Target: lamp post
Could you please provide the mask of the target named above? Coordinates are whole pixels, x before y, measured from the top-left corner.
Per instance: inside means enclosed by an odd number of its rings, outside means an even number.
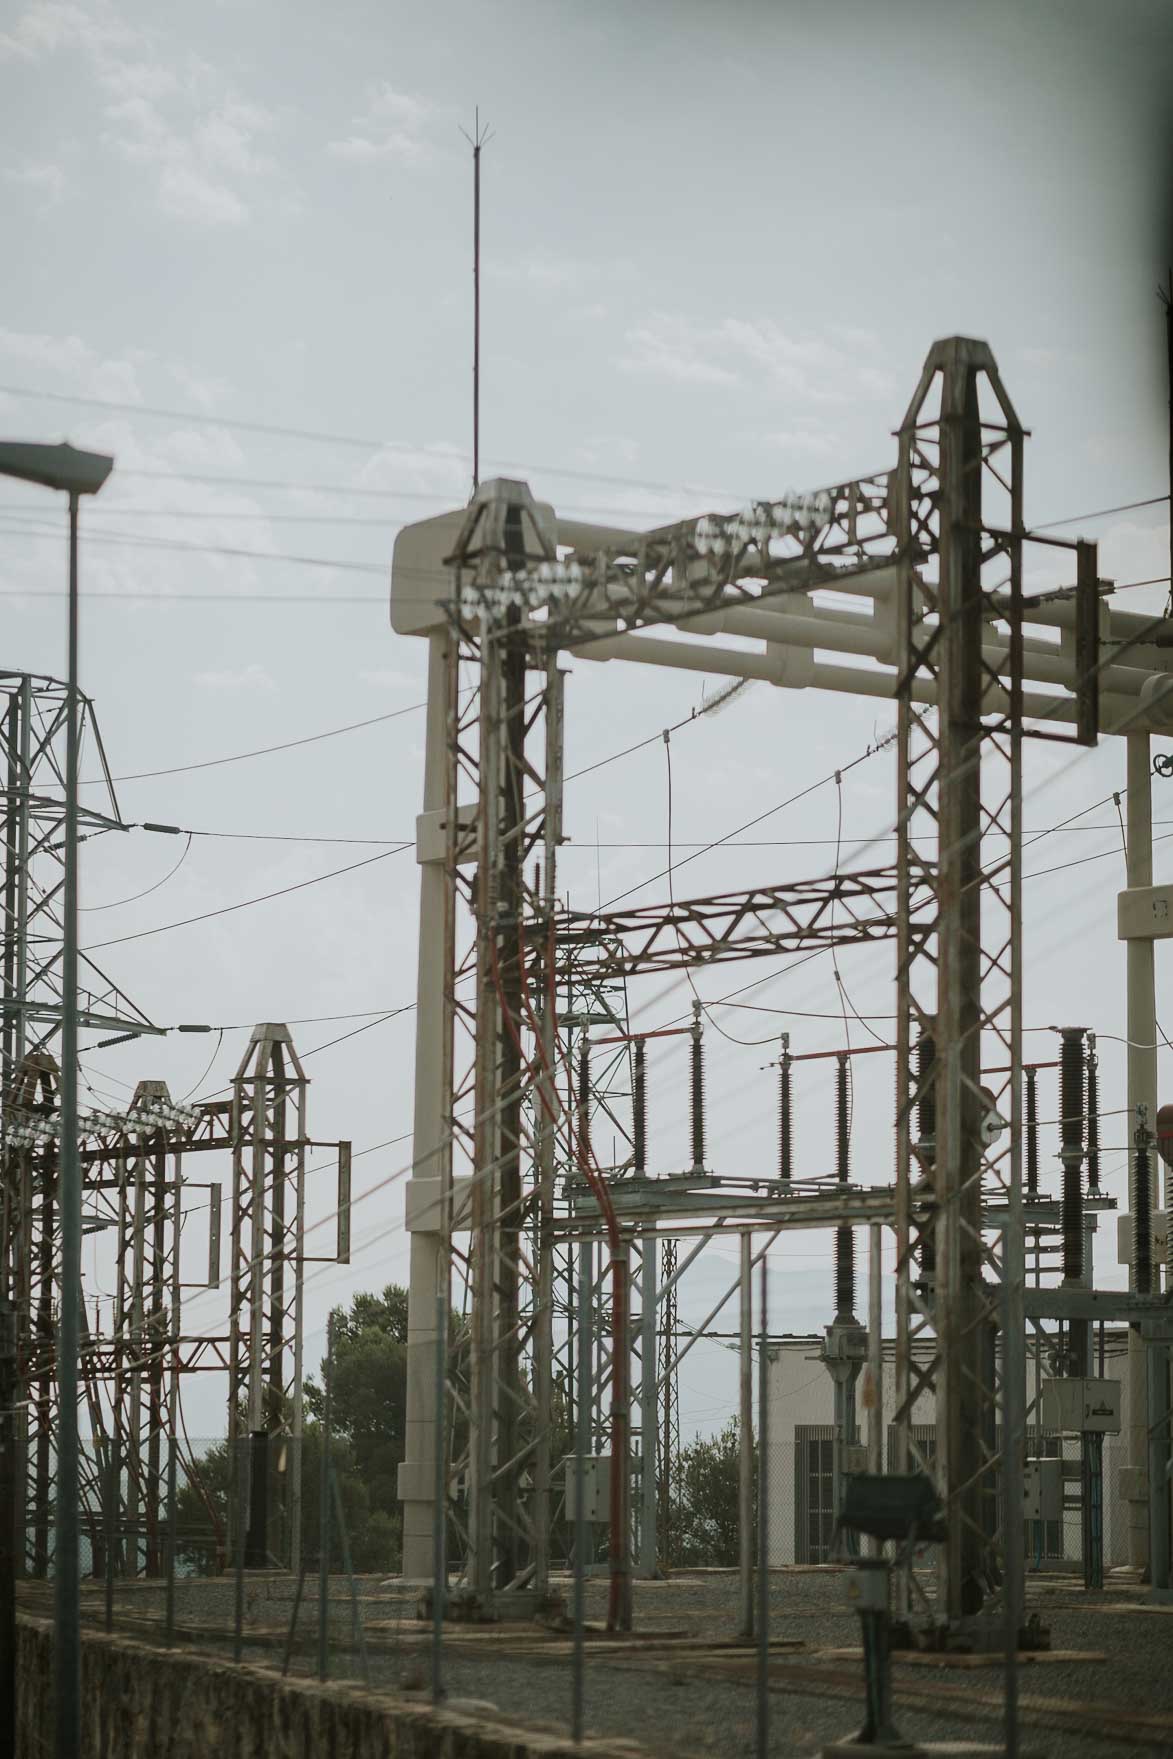
[[[57,1759],[75,1759],[80,1750],[80,1675],[78,1453],[78,1416],[82,1210],[77,1107],[78,813],[79,716],[78,711],[78,509],[81,495],[98,493],[113,468],[113,458],[63,445],[0,441],[0,476],[35,483],[67,494],[69,505],[69,584],[62,979],[61,1054],[61,1142],[58,1199],[61,1241],[61,1277],[57,1347],[58,1420],[57,1485],[54,1531],[55,1607],[55,1748]]]

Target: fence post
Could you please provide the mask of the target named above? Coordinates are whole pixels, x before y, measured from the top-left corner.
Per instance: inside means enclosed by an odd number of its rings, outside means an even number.
[[[352,1643],[356,1638],[360,1651],[364,1683],[369,1685],[369,1666],[365,1638],[365,1627],[360,1611],[353,1571],[347,1529],[337,1475],[331,1465],[329,1475],[333,1506],[337,1519],[343,1564],[348,1578],[350,1591]]]
[[[173,1643],[175,1628],[175,1575],[177,1540],[177,1438],[173,1429],[169,1441],[166,1495],[165,1632],[165,1641],[168,1648]]]
[[[244,1597],[244,1572],[246,1537],[246,1511],[249,1505],[250,1491],[250,1463],[248,1437],[237,1437],[237,1456],[234,1462],[236,1499],[235,1520],[233,1525],[235,1590],[234,1601],[234,1637],[233,1658],[238,1664],[242,1659],[243,1647]]]
[[[330,1313],[327,1325],[327,1351],[325,1364],[319,1495],[319,1547],[318,1636],[318,1678],[324,1682],[328,1676],[328,1623],[329,1601],[330,1523],[331,1382],[332,1378],[334,1313]]]
[[[757,1747],[758,1759],[767,1759],[769,1744],[769,1376],[768,1343],[768,1255],[763,1251],[760,1272],[759,1415],[758,1448],[758,1592]]]
[[[740,1636],[748,1640],[754,1633],[753,1426],[752,1247],[750,1233],[742,1232],[740,1243],[739,1477]]]
[[[578,1291],[576,1337],[578,1379],[574,1465],[574,1537],[572,1739],[578,1745],[583,1738],[584,1686],[585,1586],[587,1529],[585,1495],[585,1467],[591,1436],[592,1351],[591,1344],[592,1268],[590,1242],[582,1241],[578,1250]]]

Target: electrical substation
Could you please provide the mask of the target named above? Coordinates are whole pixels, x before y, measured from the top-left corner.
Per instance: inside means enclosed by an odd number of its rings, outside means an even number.
[[[585,1585],[597,1577],[612,1640],[640,1630],[640,1586],[672,1581],[680,1439],[679,1367],[698,1341],[720,1332],[738,1361],[737,1642],[788,1640],[786,1613],[769,1604],[771,1571],[843,1565],[862,1632],[866,1742],[895,1746],[891,1654],[1000,1657],[1008,1683],[1050,1640],[1025,1578],[1046,1556],[1076,1560],[1083,1593],[1123,1568],[1156,1606],[1170,1599],[1170,1364],[1173,1251],[1156,1072],[1155,943],[1173,933],[1173,887],[1152,884],[1152,735],[1173,734],[1169,624],[1110,605],[1094,542],[1031,531],[1026,505],[1027,437],[987,344],[956,336],[932,345],[882,471],[641,532],[564,517],[517,479],[481,481],[468,505],[403,527],[395,544],[389,608],[395,643],[427,643],[412,1158],[403,1205],[410,1255],[401,1585],[440,1645],[458,1626],[584,1628]],[[105,1236],[113,1298],[81,1288],[79,1515],[90,1575],[107,1583],[175,1585],[175,1485],[186,1377],[219,1376],[233,1483],[215,1567],[235,1576],[238,1660],[246,1581],[282,1572],[303,1593],[304,1267],[350,1260],[351,1144],[312,1138],[306,1075],[287,1025],[261,1021],[224,1092],[176,1102],[149,1067],[154,1024],[100,969],[82,960],[78,1021],[108,1043],[136,1039],[142,1074],[125,1110],[84,1109],[78,1119],[83,1231]],[[833,872],[791,850],[773,884],[694,897],[671,871],[659,900],[571,907],[562,878],[566,725],[575,716],[575,665],[671,668],[894,706],[891,843]],[[62,1264],[63,784],[82,747],[64,748],[66,685],[11,671],[0,676],[5,793],[2,1286],[16,1399],[11,1452],[16,1572],[34,1584],[53,1575]],[[1036,751],[1101,742],[1119,751],[1128,883],[1100,931],[1122,943],[1128,995],[1127,1092],[1104,1092],[1093,1017],[1024,1041],[1029,975],[1022,941],[1023,801]],[[890,1029],[828,1052],[780,1032],[746,1105],[777,1122],[770,1164],[731,1158],[707,1114],[711,1012],[695,989],[684,1021],[642,1031],[631,1024],[640,983],[724,965],[881,945],[891,953]],[[826,1322],[800,1335],[769,1249],[797,1230],[826,1252]],[[849,1148],[854,1066],[865,1055],[890,1067],[893,1099],[854,1124],[894,1147],[894,1178],[876,1181]],[[738,1268],[700,1324],[680,1323],[679,1284],[714,1243],[735,1248]],[[650,1051],[688,1087],[688,1155],[665,1155]],[[87,762],[103,766],[102,805],[80,808],[80,836],[123,827],[91,704],[82,699]],[[816,1159],[795,1140],[810,1064],[832,1073],[834,1104]],[[1101,1176],[1101,1118],[1124,1117],[1129,1148],[1126,1209]],[[306,1235],[307,1177],[329,1181],[331,1238]],[[1127,1290],[1094,1286],[1095,1240],[1128,1264]],[[226,1290],[228,1325],[207,1328],[188,1291]],[[825,756],[840,762],[829,714]]]
[[[1150,734],[1169,728],[1173,699],[1154,620],[1107,608],[1094,543],[1032,535],[1025,516],[1023,431],[988,347],[955,337],[930,349],[887,472],[641,534],[567,521],[513,480],[483,483],[468,507],[405,529],[395,546],[392,625],[430,645],[425,794],[418,838],[421,898],[407,1457],[401,1471],[405,1574],[426,1578],[451,1549],[463,1560],[453,1592],[471,1617],[517,1617],[549,1596],[553,1525],[575,1495],[556,1446],[555,1387],[565,1390],[582,1473],[579,1510],[608,1529],[609,1624],[630,1624],[632,1579],[661,1567],[666,1483],[677,1443],[674,1294],[681,1271],[716,1237],[739,1236],[742,1375],[742,1630],[754,1623],[750,1354],[786,1328],[784,1287],[754,1300],[755,1270],[782,1229],[820,1229],[835,1241],[822,1358],[831,1388],[830,1482],[822,1545],[904,1537],[879,1603],[917,1644],[978,1650],[1046,1647],[1046,1629],[1024,1609],[1025,1550],[1035,1527],[1077,1509],[1084,1584],[1103,1583],[1104,1443],[1129,1418],[1116,1496],[1127,1506],[1128,1561],[1169,1592],[1169,1324],[1153,1230],[1160,1227],[1153,957],[1170,899],[1151,879]],[[574,710],[561,659],[686,668],[794,688],[891,698],[897,706],[896,863],[713,896],[583,912],[559,896],[564,724]],[[893,945],[895,1110],[867,1127],[896,1132],[896,1182],[879,1188],[851,1178],[845,1122],[851,1056],[839,1053],[836,1154],[815,1167],[794,1164],[792,1133],[796,1055],[780,1041],[777,1071],[778,1163],[731,1174],[705,1131],[704,1007],[685,1031],[690,1067],[691,1165],[657,1165],[647,1127],[646,1040],[628,1028],[627,987],[643,975],[882,940]],[[1129,1291],[1093,1288],[1091,1236],[1117,1205],[1101,1188],[1095,1022],[1056,1030],[1053,1058],[1024,1057],[1021,919],[1023,777],[1039,742],[1091,743],[1119,739],[1126,770],[1128,886],[1118,907],[1128,980]],[[1057,1067],[1059,1188],[1041,1178],[1040,1078]],[[896,1239],[895,1335],[880,1337],[879,1243],[885,1229]],[[437,1348],[448,1362],[448,1407],[467,1401],[467,1446],[453,1454],[435,1387]],[[466,1293],[470,1325],[459,1362],[447,1355],[441,1327],[452,1282]],[[1063,585],[1031,595],[1023,581],[1036,542],[1064,569]],[[860,1316],[856,1239],[871,1241],[870,1309]],[[600,1153],[601,1121],[621,1138],[617,1158]],[[1064,1436],[1080,1450],[1074,1474],[1053,1447]],[[1105,1328],[1128,1343],[1105,1370]],[[911,1565],[918,1521],[932,1567]],[[856,1395],[867,1373],[867,1422]]]

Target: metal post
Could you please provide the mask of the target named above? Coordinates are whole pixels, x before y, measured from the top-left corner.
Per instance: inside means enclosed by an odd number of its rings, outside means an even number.
[[[447,1490],[446,1479],[445,1431],[446,1427],[445,1404],[447,1369],[447,1299],[440,1291],[436,1296],[435,1393],[435,1495],[433,1515],[432,1626],[432,1645],[431,1662],[433,1703],[439,1703],[445,1695],[442,1676],[443,1626],[447,1598],[446,1513]]]
[[[306,1571],[304,1562],[298,1574],[293,1605],[287,1634],[282,1666],[282,1675],[287,1677],[291,1662],[301,1604],[304,1593]]]
[[[543,843],[540,906],[545,927],[545,944],[540,969],[541,996],[537,1023],[538,1051],[543,1073],[536,1096],[537,1130],[536,1296],[533,1317],[533,1375],[536,1398],[531,1527],[533,1535],[533,1586],[543,1600],[549,1593],[550,1541],[553,1460],[551,1456],[553,1432],[555,1265],[554,1221],[556,1178],[558,1099],[556,1074],[557,1009],[544,974],[554,975],[558,853],[562,840],[564,690],[565,678],[554,652],[547,662],[545,734],[546,806]]]
[[[303,1384],[304,1362],[305,1170],[305,1128],[304,1105],[305,1088],[298,1089],[298,1138],[295,1193],[296,1213],[294,1236],[294,1280],[293,1395],[289,1441],[288,1514],[290,1542],[289,1547],[290,1572],[300,1580],[302,1547],[302,1477],[304,1422],[304,1397]],[[279,1178],[283,1169],[277,1168]]]
[[[246,1534],[246,1511],[250,1498],[250,1438],[246,1435],[237,1435],[235,1442],[235,1458],[233,1462],[236,1488],[236,1505],[231,1529],[234,1541],[234,1635],[233,1658],[239,1664],[243,1656],[244,1581]]]
[[[351,1605],[351,1640],[358,1643],[364,1683],[369,1685],[369,1660],[367,1652],[364,1622],[362,1618],[352,1564],[348,1534],[337,1474],[331,1464],[328,1474],[333,1507],[338,1526],[343,1565],[348,1579]]]
[[[80,1601],[78,1424],[81,1249],[81,1174],[78,1140],[77,1079],[78,1021],[78,798],[79,728],[78,699],[78,493],[69,492],[68,686],[62,965],[61,1144],[59,1198],[61,1253],[57,1363],[58,1430],[57,1445],[57,1487],[54,1548],[55,1594],[54,1687],[56,1759],[76,1759],[80,1749]]]
[[[16,1405],[17,1397],[17,1329],[15,1304],[6,1297],[0,1298],[0,1751],[16,1752],[16,1610],[15,1591],[17,1531],[16,1527],[17,1449]]]
[[[473,487],[474,493],[479,484],[480,344],[480,244],[481,140],[478,108],[474,125],[475,135],[473,151],[474,173],[474,349],[473,372]]]
[[[104,1506],[105,1533],[104,1586],[104,1628],[109,1633],[113,1628],[114,1590],[116,1556],[120,1543],[119,1520],[121,1480],[121,1449],[120,1438],[116,1433],[112,1439],[110,1458],[105,1471]]]
[[[632,1625],[632,1592],[630,1522],[630,1346],[629,1339],[630,1263],[627,1239],[611,1247],[612,1329],[610,1413],[611,1478],[609,1559],[612,1582],[608,1622],[611,1629],[630,1630]]]
[[[1170,1585],[1170,1521],[1168,1467],[1170,1446],[1169,1350],[1165,1343],[1149,1342],[1147,1346],[1148,1440],[1150,1535],[1150,1566],[1152,1587],[1155,1595],[1166,1595]]]
[[[589,1241],[582,1241],[578,1249],[577,1353],[578,1376],[574,1479],[573,1665],[571,1733],[575,1744],[581,1743],[583,1737],[585,1590],[587,1530],[585,1492],[585,1467],[591,1439],[591,1362],[592,1249]]]
[[[1025,1325],[1023,1295],[1025,1248],[1021,1212],[1021,1188],[1018,1184],[1016,1204],[1012,1190],[1003,1243],[1002,1332],[1003,1426],[1004,1570],[1004,1748],[1007,1759],[1018,1759],[1018,1648],[1024,1617],[1024,1553],[1018,1511],[1022,1510],[1025,1440]]]
[[[180,1304],[181,1300],[180,1249],[182,1222],[182,1181],[178,1155],[172,1189],[170,1305],[167,1426],[168,1453],[166,1498],[166,1641],[173,1642],[175,1613],[175,1575],[178,1525],[177,1488],[179,1404]]]
[[[882,1225],[873,1223],[869,1230],[868,1354],[868,1368],[871,1385],[867,1446],[869,1471],[875,1474],[884,1471],[883,1448],[884,1419],[882,1300],[883,1295],[882,1268]]]
[[[165,1577],[165,1644],[170,1647],[174,1639],[175,1623],[175,1573],[177,1538],[177,1438],[173,1428],[167,1439],[168,1449],[165,1522],[166,1526]]]
[[[1127,1117],[1135,1119],[1139,1105],[1147,1106],[1147,1117],[1155,1120],[1157,1111],[1157,1072],[1154,941],[1131,937],[1126,944],[1127,1016]],[[1130,1327],[1128,1359],[1128,1463],[1133,1479],[1134,1498],[1129,1501],[1129,1564],[1144,1571],[1149,1564],[1148,1473],[1149,1468],[1146,1347],[1139,1331]],[[1153,873],[1152,852],[1151,743],[1148,733],[1129,733],[1126,738],[1127,786],[1126,798],[1127,850],[1126,881],[1129,889],[1151,886]],[[1134,1251],[1129,1274],[1130,1287],[1136,1288],[1135,1245],[1137,1232],[1135,1179],[1129,1191]]]
[[[398,1470],[398,1494],[403,1506],[403,1571],[405,1579],[426,1580],[432,1567],[436,1453],[443,1446],[436,1432],[433,1392],[434,1322],[438,1294],[448,1301],[448,1269],[442,1227],[432,1230],[413,1229],[410,1234],[405,1456]],[[446,1211],[446,1181],[451,1161],[444,1151],[446,1137],[445,1098],[451,1039],[445,996],[445,972],[451,904],[443,854],[420,859],[420,884],[413,1129],[413,1180],[441,1179],[441,1212]],[[447,729],[451,649],[446,632],[430,636],[422,817],[443,831],[449,787]],[[434,839],[443,850],[444,836]]]
[[[869,1230],[868,1341],[868,1370],[869,1392],[867,1443],[869,1473],[878,1474],[884,1472],[884,1434],[885,1412],[882,1314],[882,1226],[874,1223]],[[870,1543],[871,1556],[882,1557],[882,1542],[873,1539]]]
[[[754,1634],[753,1424],[752,1241],[749,1232],[743,1232],[740,1241],[739,1483],[740,1636],[749,1640]]]
[[[767,1759],[769,1744],[769,1392],[768,1319],[768,1260],[763,1252],[760,1269],[759,1414],[758,1439],[758,1506],[757,1709],[756,1726],[758,1759]]]
[[[331,1398],[334,1315],[331,1311],[327,1325],[327,1351],[325,1368],[319,1492],[319,1546],[318,1639],[318,1678],[324,1682],[328,1676],[328,1625],[329,1603],[330,1523],[331,1500],[330,1496]]]
[[[659,1243],[654,1224],[643,1229],[641,1259],[640,1427],[641,1453],[640,1573],[647,1580],[657,1575],[657,1444],[658,1438],[657,1297]]]
[[[1084,1569],[1084,1587],[1090,1590],[1100,1590],[1103,1586],[1103,1435],[1097,1431],[1082,1435],[1082,1522]]]

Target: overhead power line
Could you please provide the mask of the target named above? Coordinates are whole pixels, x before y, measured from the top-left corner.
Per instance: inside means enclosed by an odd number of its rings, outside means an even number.
[[[85,545],[159,550],[168,552],[218,556],[241,560],[279,562],[289,565],[324,568],[384,576],[388,574],[387,564],[252,549],[236,546],[204,544],[178,539],[140,537],[132,534],[86,531]],[[18,536],[57,540],[60,534],[55,528],[0,527],[0,536]]]
[[[405,844],[335,870],[276,890],[272,892],[224,906],[185,919],[91,945],[81,950],[87,954],[113,946],[147,938],[267,902],[316,885],[387,859],[413,845]]]
[[[87,512],[91,518],[96,515],[136,518],[203,521],[262,522],[273,524],[331,524],[383,529],[394,528],[403,523],[402,516],[390,510],[381,515],[346,512],[275,512],[262,508],[228,510],[215,507],[185,508],[181,507],[159,508],[123,504],[115,500],[99,502]],[[444,493],[396,489],[354,490],[338,487],[316,489],[307,484],[302,492],[346,496],[353,495],[385,501],[418,500],[439,504],[445,511],[457,511],[459,491]],[[626,518],[663,519],[663,508],[621,508],[613,503],[605,507],[559,504],[558,513],[568,515],[590,515],[614,524],[616,514]],[[18,503],[1,509],[5,518],[44,519],[45,508],[37,503]],[[235,487],[248,487],[250,479],[213,478],[181,478],[185,481],[212,481]]]
[[[93,408],[144,418],[170,420],[260,435],[379,452],[391,452],[466,465],[468,456],[461,450],[422,446],[415,443],[357,436],[226,417],[204,412],[138,404],[26,387],[0,385],[0,392],[29,399]],[[541,463],[499,459],[491,461],[493,469],[531,471],[535,473],[670,493],[685,487],[695,493],[735,499],[729,490],[715,491],[689,485],[675,485],[644,479],[636,479]]]
[[[326,511],[273,512],[263,508],[232,510],[213,507],[185,508],[161,508],[121,504],[116,501],[99,501],[88,514],[149,519],[286,524],[327,524],[384,529],[402,523],[396,514],[371,515]],[[152,475],[172,480],[238,487],[266,487],[300,492],[392,500],[413,500],[437,503],[452,511],[457,490],[451,493],[395,488],[369,489],[287,483],[276,480],[129,471],[121,475]],[[1163,504],[1170,499],[1166,493],[1031,526],[1030,531],[1042,532]],[[559,513],[610,518],[619,513],[626,517],[662,518],[663,509],[575,506],[559,504]],[[2,510],[4,517],[44,518],[44,508],[38,503],[17,503]]]
[[[116,783],[174,775],[213,767],[217,767],[314,743],[392,720],[424,708],[426,704],[421,702],[356,722],[262,748],[256,748],[220,758],[145,772],[128,773],[110,778]],[[88,778],[85,785],[95,785],[106,778]],[[193,835],[216,835],[217,833],[192,832]]]
[[[1158,495],[1041,524],[1032,525],[1029,529],[1033,531],[1043,531],[1110,516],[1120,513],[1167,503],[1171,497],[1168,493]]]

